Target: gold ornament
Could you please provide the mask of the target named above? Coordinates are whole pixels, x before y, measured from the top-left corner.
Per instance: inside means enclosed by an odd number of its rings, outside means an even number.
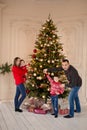
[[[38,68],[34,68],[35,72],[37,69]]]
[[[55,51],[52,52],[55,53]]]
[[[42,47],[43,47],[43,44],[39,45]]]
[[[55,35],[53,35],[53,38],[55,38]]]
[[[57,64],[56,67],[59,67]]]
[[[42,97],[44,100],[45,96],[45,95],[43,95]]]
[[[48,54],[44,54],[45,58],[47,55]]]
[[[54,76],[54,73],[51,73],[51,76]]]
[[[40,59],[41,63],[43,60],[44,59]]]
[[[45,29],[44,25],[42,29],[44,30]]]
[[[50,63],[50,60],[46,61],[49,63]]]
[[[56,61],[52,60],[52,64],[53,63]]]
[[[50,91],[50,88],[48,88],[47,91]]]
[[[36,73],[32,74],[35,76],[36,76]]]
[[[31,85],[34,87],[34,84]]]
[[[51,45],[47,44],[48,47]]]
[[[42,80],[42,77],[40,76],[36,78],[39,80]]]
[[[50,42],[51,45],[54,43]]]
[[[48,45],[46,44],[45,42],[44,46]]]
[[[44,66],[40,65],[40,69],[41,68]]]

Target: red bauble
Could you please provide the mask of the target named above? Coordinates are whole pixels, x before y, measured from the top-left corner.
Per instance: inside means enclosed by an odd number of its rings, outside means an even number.
[[[33,52],[36,53],[37,53],[37,49],[34,49]]]
[[[30,66],[30,63],[26,64],[29,66]]]
[[[29,94],[30,90],[27,89],[26,92],[26,94]]]
[[[34,54],[33,53],[32,58],[36,58],[36,55]]]
[[[53,38],[49,37],[48,36],[48,40],[51,40]]]

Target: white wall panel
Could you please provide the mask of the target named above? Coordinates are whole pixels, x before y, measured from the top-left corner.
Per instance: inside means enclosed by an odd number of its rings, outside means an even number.
[[[14,3],[14,1],[9,0],[5,0],[6,6],[3,7],[5,8],[1,8],[3,6],[0,6],[0,54],[0,64],[3,63],[7,62],[12,63],[14,58],[14,57],[18,56],[25,59],[27,62],[28,58],[28,55],[32,53],[34,47],[34,43],[37,35],[41,26],[44,22],[50,12],[52,14],[54,22],[55,22],[59,32],[58,33],[61,37],[61,42],[63,43],[64,51],[65,55],[69,58],[70,62],[77,68],[83,80],[83,85],[80,91],[80,97],[82,102],[87,102],[87,14],[86,1],[84,0],[80,0],[79,2],[79,6],[77,6],[78,4],[78,0],[77,0],[75,4],[75,0],[63,0],[60,2],[56,0],[53,3],[51,0],[49,5],[49,0],[48,1],[34,0],[30,0],[30,2],[26,0],[26,2],[22,3],[24,0]],[[2,74],[0,77],[0,99],[2,100],[6,100],[13,99],[15,91],[15,87],[13,77],[12,79],[12,74],[8,75],[8,74],[4,76]]]

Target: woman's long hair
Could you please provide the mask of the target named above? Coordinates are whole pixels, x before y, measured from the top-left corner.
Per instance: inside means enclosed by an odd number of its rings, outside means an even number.
[[[15,57],[14,59],[13,66],[17,66],[16,63],[18,59],[21,59],[19,57]]]

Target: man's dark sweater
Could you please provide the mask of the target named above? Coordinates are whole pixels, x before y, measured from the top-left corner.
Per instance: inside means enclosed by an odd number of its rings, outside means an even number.
[[[60,71],[64,70],[66,76],[69,82],[70,83],[66,86],[73,88],[74,87],[81,87],[82,83],[82,80],[78,73],[78,71],[71,65],[70,65],[68,70],[66,71],[61,67],[55,68],[48,68],[48,72],[51,72]]]

